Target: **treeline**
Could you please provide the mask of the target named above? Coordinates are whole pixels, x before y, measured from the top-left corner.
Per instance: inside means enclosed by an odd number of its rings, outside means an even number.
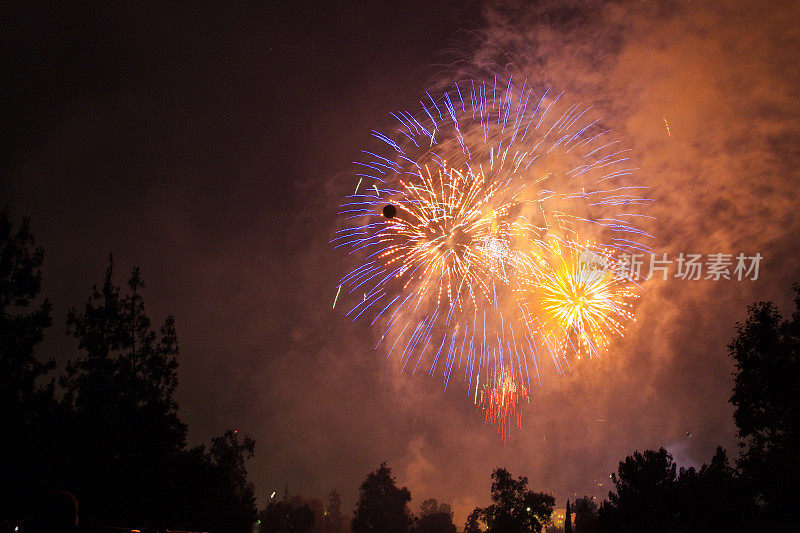
[[[36,246],[27,219],[15,227],[6,210],[0,213],[0,514],[0,531],[74,531],[74,513],[79,505],[81,531],[102,530],[110,526],[133,528],[166,528],[203,531],[250,532],[256,518],[255,495],[244,464],[254,453],[254,441],[231,430],[212,440],[209,447],[186,447],[187,426],[179,419],[175,397],[179,351],[174,318],[168,317],[158,328],[150,323],[141,294],[144,283],[139,269],[134,269],[124,287],[117,285],[111,256],[102,282],[93,288],[84,306],[71,308],[66,318],[67,334],[73,337],[81,356],[68,362],[63,373],[54,376],[55,361],[40,359],[35,349],[52,323],[52,303],[40,297],[44,251]]]
[[[336,490],[330,493],[327,507],[323,510],[322,503],[316,498],[305,498],[299,495],[289,495],[288,490],[282,498],[276,498],[273,494],[268,500],[263,511],[259,512],[258,533],[363,533],[374,532],[397,533],[413,532],[422,533],[456,533],[457,529],[453,521],[453,511],[449,505],[432,498],[423,501],[418,513],[414,513],[407,507],[412,495],[406,487],[399,487],[387,464],[383,463],[376,471],[369,473],[359,489],[359,499],[353,515],[346,515],[342,512],[340,495]]]
[[[734,384],[731,400],[740,443],[740,455],[731,462],[725,449],[719,446],[710,461],[697,469],[679,467],[666,449],[638,451],[622,460],[611,477],[613,489],[602,503],[588,495],[566,504],[565,519],[557,524],[553,516],[555,499],[551,494],[529,490],[526,476],[514,478],[505,468],[497,468],[491,475],[491,504],[471,511],[464,526],[464,533],[515,533],[549,531],[563,531],[567,533],[667,532],[749,532],[800,531],[800,522],[796,511],[800,494],[800,285],[793,285],[795,309],[791,319],[784,319],[770,301],[750,305],[746,322],[737,325],[737,334],[727,349],[735,363]],[[296,497],[270,502],[262,515],[261,532],[302,532],[319,531],[455,533],[451,507],[427,499],[418,517],[407,507],[412,496],[406,487],[399,487],[385,463],[363,481],[357,506],[349,525],[337,505],[329,506],[330,515],[320,514],[321,505]]]
[[[100,531],[115,527],[242,533],[257,530],[262,533],[307,532],[455,533],[451,506],[428,498],[414,514],[409,508],[411,493],[398,485],[386,463],[368,475],[360,487],[358,503],[353,514],[343,512],[339,493],[333,490],[326,501],[289,494],[268,497],[259,513],[245,464],[254,454],[255,441],[230,429],[207,446],[187,447],[187,426],[180,420],[175,399],[179,351],[174,319],[170,316],[157,328],[150,323],[141,294],[144,283],[139,269],[134,269],[123,287],[115,281],[113,258],[109,257],[105,276],[82,307],[73,307],[66,316],[67,334],[73,337],[80,355],[54,376],[55,361],[41,359],[36,349],[53,320],[51,302],[40,298],[44,252],[36,246],[27,220],[15,227],[5,209],[0,218],[0,532],[13,531],[74,531],[78,504],[82,531]],[[587,496],[567,504],[564,532],[800,531],[796,510],[800,492],[800,286],[793,285],[795,312],[786,320],[770,301],[753,304],[728,348],[735,365],[732,402],[740,450],[732,461],[721,447],[702,468],[679,468],[666,449],[637,451],[620,462],[608,498],[600,502]],[[554,496],[529,489],[527,480],[498,467],[491,475],[490,506],[473,509],[464,525],[465,533],[537,532],[553,527]]]
[[[613,489],[599,505],[590,497],[581,498],[570,507],[568,502],[564,530],[570,532],[679,532],[800,531],[797,509],[800,501],[800,285],[793,284],[794,311],[789,319],[782,317],[773,302],[758,302],[749,306],[746,321],[738,324],[736,335],[727,348],[735,364],[733,391],[731,396],[740,452],[732,463],[723,447],[718,447],[710,462],[699,468],[679,468],[666,449],[637,451],[619,463],[617,472],[611,475]],[[475,509],[464,528],[467,533],[539,531],[550,522],[552,506],[542,493],[534,498],[522,490],[527,480],[520,477],[515,499],[495,494],[496,486],[510,483],[499,470],[493,474],[492,495],[493,506],[502,501],[517,502],[507,505],[500,521],[495,508]],[[541,518],[534,523],[525,513],[538,508],[527,501],[540,502]],[[574,527],[569,518],[574,513]]]
[[[678,468],[665,448],[636,452],[619,463],[618,472],[612,475],[614,489],[600,506],[596,518],[596,528],[583,531],[651,531],[655,532],[734,531],[800,531],[796,509],[800,498],[800,285],[793,284],[794,311],[789,319],[782,317],[773,302],[758,302],[749,306],[746,321],[738,324],[736,335],[727,348],[735,364],[734,383],[730,401],[734,407],[734,420],[740,442],[738,456],[731,462],[726,451],[719,446],[709,463],[699,468]]]

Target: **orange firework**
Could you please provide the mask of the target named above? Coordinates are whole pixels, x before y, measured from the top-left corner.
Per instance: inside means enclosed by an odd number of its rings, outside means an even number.
[[[441,374],[446,389],[453,375],[466,384],[466,394],[483,411],[505,439],[513,422],[519,425],[520,402],[532,393],[532,380],[541,383],[540,364],[548,352],[558,372],[564,374],[572,357],[598,354],[631,316],[629,302],[638,287],[616,276],[616,270],[584,277],[575,264],[585,249],[607,257],[648,249],[640,240],[651,238],[638,225],[644,216],[639,211],[652,200],[642,197],[648,187],[631,182],[630,151],[619,145],[601,119],[590,119],[591,106],[566,103],[560,95],[525,81],[517,85],[495,81],[461,81],[437,97],[427,94],[417,115],[402,110],[392,114],[398,121],[390,133],[372,132],[380,148],[363,151],[365,158],[357,162],[356,187],[341,206],[342,223],[331,242],[337,247],[347,247],[357,261],[338,283],[333,303],[348,300],[346,315],[355,320],[365,314],[384,331],[376,344],[398,358],[401,371]],[[577,234],[607,243],[596,247],[577,247]]]
[[[492,302],[495,297],[497,283],[508,285],[515,273],[532,269],[528,254],[516,253],[513,242],[519,238],[528,242],[536,238],[535,229],[522,221],[508,216],[516,205],[514,192],[502,182],[487,182],[483,174],[451,167],[445,164],[433,173],[427,165],[415,177],[415,182],[399,181],[402,197],[397,206],[398,212],[392,219],[382,237],[384,249],[377,257],[385,266],[399,265],[393,276],[403,282],[402,290],[408,290],[411,283],[420,296],[431,299],[431,304],[453,306],[458,298],[466,298],[474,308]],[[459,301],[459,309],[463,309],[463,303]]]
[[[624,336],[625,323],[635,321],[632,311],[633,303],[640,293],[640,287],[633,282],[624,270],[624,265],[615,260],[614,251],[600,247],[579,245],[574,242],[555,243],[551,246],[552,254],[548,261],[548,268],[540,270],[532,281],[530,289],[538,302],[541,311],[538,315],[543,334],[548,336],[559,354],[574,353],[578,359],[582,356],[596,357],[608,347],[613,336]]]

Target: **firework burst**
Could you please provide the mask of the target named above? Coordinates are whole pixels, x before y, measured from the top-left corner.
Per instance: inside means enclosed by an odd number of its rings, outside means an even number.
[[[484,387],[480,394],[480,400],[476,402],[479,410],[483,411],[486,421],[489,425],[494,426],[504,441],[510,436],[513,427],[521,428],[522,419],[520,409],[521,403],[528,400],[529,396],[528,389],[516,379],[513,373],[506,371],[496,376],[494,382]]]
[[[644,186],[632,184],[628,156],[598,120],[588,120],[590,108],[561,104],[561,95],[536,90],[525,83],[517,90],[510,81],[501,85],[462,81],[436,99],[427,93],[419,114],[393,113],[399,124],[390,135],[372,131],[382,149],[364,152],[366,159],[358,163],[357,186],[339,210],[344,222],[332,242],[360,259],[357,266],[341,278],[337,293],[357,300],[346,314],[354,320],[365,314],[384,328],[377,346],[400,358],[402,371],[441,373],[446,389],[456,368],[466,384],[466,394],[477,398],[479,382],[484,384],[482,411],[501,428],[507,428],[521,398],[529,398],[532,379],[540,381],[542,363],[548,359],[563,374],[571,357],[599,356],[632,317],[630,304],[639,288],[608,265],[618,253],[646,250],[648,235],[637,226],[647,202]],[[587,275],[580,263],[581,253],[590,251],[602,259],[603,269]],[[590,248],[577,246],[578,235],[601,243]]]
[[[614,250],[589,246],[581,246],[573,243],[553,243],[550,261],[546,268],[539,270],[528,286],[531,293],[525,301],[536,303],[541,311],[536,315],[541,321],[538,330],[540,334],[549,336],[549,343],[556,346],[555,352],[561,354],[574,354],[579,360],[582,356],[597,357],[608,348],[611,338],[624,335],[625,325],[636,320],[632,311],[634,301],[640,296],[640,288],[626,270],[627,264],[615,258]]]

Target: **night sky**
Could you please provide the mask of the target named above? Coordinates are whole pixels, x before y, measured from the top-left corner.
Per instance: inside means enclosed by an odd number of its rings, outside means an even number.
[[[576,494],[606,495],[617,462],[636,449],[665,446],[682,466],[703,464],[720,443],[736,455],[730,396],[732,366],[725,349],[750,302],[767,298],[788,312],[790,284],[800,280],[798,193],[800,154],[800,10],[794,2],[731,2],[459,2],[264,4],[235,8],[218,6],[25,4],[2,12],[3,122],[0,197],[15,219],[30,215],[37,242],[46,249],[43,293],[55,302],[54,321],[39,355],[63,362],[77,354],[75,343],[63,334],[67,308],[83,303],[103,274],[108,253],[114,253],[120,283],[134,265],[144,270],[148,311],[157,322],[174,313],[181,344],[178,402],[193,445],[233,428],[256,439],[256,455],[248,468],[261,505],[272,490],[322,497],[336,487],[351,510],[362,478],[386,459],[413,496],[412,509],[430,496],[453,505],[459,527],[472,507],[488,503],[491,470],[499,465],[529,477],[531,488],[554,492],[560,507]],[[380,332],[330,307],[348,259],[328,243],[338,226],[337,207],[357,183],[352,163],[371,142],[370,130],[391,128],[390,111],[412,108],[427,88],[494,73],[558,87],[574,101],[593,106],[631,149],[638,182],[651,187],[654,247],[658,253],[759,253],[764,257],[758,281],[649,281],[636,309],[637,321],[602,360],[564,378],[547,379],[523,411],[523,427],[504,444],[457,387],[447,388],[424,374],[404,375],[374,347]]]

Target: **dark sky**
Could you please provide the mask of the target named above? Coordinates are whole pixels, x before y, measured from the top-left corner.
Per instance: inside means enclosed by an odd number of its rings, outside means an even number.
[[[750,301],[773,298],[786,309],[790,282],[799,279],[797,182],[800,159],[800,14],[792,2],[776,2],[767,12],[758,3],[570,2],[491,4],[468,2],[355,3],[266,3],[237,8],[215,6],[24,4],[3,13],[3,151],[0,196],[16,218],[30,215],[38,241],[46,250],[44,293],[55,301],[55,320],[41,353],[63,360],[74,355],[74,344],[62,335],[67,307],[81,304],[102,275],[107,254],[113,251],[121,275],[137,264],[145,271],[148,310],[157,320],[175,314],[181,342],[179,403],[193,443],[201,443],[233,426],[257,440],[256,458],[248,466],[260,498],[282,488],[320,497],[337,487],[351,506],[362,477],[385,459],[413,493],[412,508],[431,495],[454,505],[459,525],[470,508],[487,501],[491,468],[502,465],[562,499],[575,493],[606,494],[608,473],[632,450],[666,445],[681,464],[702,464],[719,442],[733,450],[734,430],[729,403],[731,366],[724,349]],[[604,361],[582,374],[548,382],[526,409],[524,429],[504,445],[460,393],[424,376],[402,376],[375,350],[376,331],[329,308],[345,263],[328,244],[342,197],[354,184],[352,164],[374,130],[390,126],[388,111],[411,107],[428,85],[493,71],[540,79],[597,108],[634,150],[642,182],[652,187],[659,221],[653,228],[659,252],[761,253],[765,258],[758,282],[653,282],[639,303],[637,323]],[[669,118],[672,136],[665,136],[663,117]]]

